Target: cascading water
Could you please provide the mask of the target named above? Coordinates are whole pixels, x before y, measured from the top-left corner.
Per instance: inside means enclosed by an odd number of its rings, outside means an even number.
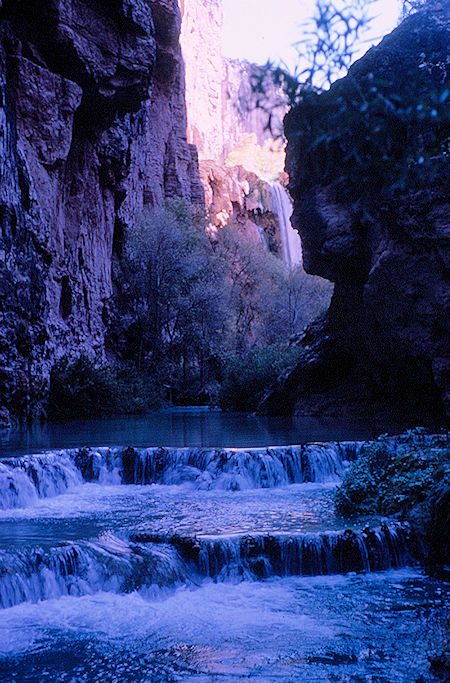
[[[278,218],[280,233],[283,259],[288,269],[292,269],[302,263],[302,249],[300,237],[297,231],[291,226],[292,205],[291,201],[286,191],[279,182],[271,182],[272,195],[275,211]]]
[[[345,461],[362,445],[357,442],[336,443],[250,449],[149,448],[145,449],[122,448],[72,449],[39,455],[5,459],[0,464],[0,509],[6,509],[29,506],[41,498],[53,497],[85,482],[99,482],[103,484],[162,484],[169,485],[190,484],[196,488],[234,490],[266,488],[304,482],[337,481],[343,474]]]
[[[5,608],[28,601],[35,602],[67,595],[78,596],[104,591],[116,593],[126,593],[147,587],[171,588],[182,583],[195,585],[205,578],[211,578],[217,581],[234,580],[258,580],[271,577],[331,575],[351,571],[376,571],[404,566],[413,559],[416,546],[408,525],[393,524],[356,533],[350,531],[315,534],[284,534],[208,537],[159,536],[154,534],[136,533],[129,539],[122,539],[110,533],[103,534],[95,541],[68,543],[47,549],[34,548],[28,553],[0,552],[0,608]]]
[[[69,449],[0,460],[0,668],[7,681],[100,680],[104,681],[213,680],[216,675],[228,681],[251,677],[260,680],[307,680],[313,665],[317,680],[329,680],[340,665],[345,679],[356,671],[360,678],[407,681],[413,670],[417,679],[424,654],[418,645],[424,640],[411,611],[404,613],[389,602],[390,591],[396,590],[418,602],[422,614],[428,613],[422,604],[427,591],[437,591],[413,569],[421,559],[422,547],[407,523],[378,521],[350,530],[333,514],[333,489],[345,472],[348,461],[358,458],[364,443],[351,441],[257,448],[147,448],[113,447]],[[385,670],[393,655],[383,651],[378,669],[364,652],[368,642],[397,650],[405,636],[400,652],[409,654],[403,679],[397,666]],[[427,635],[436,625],[434,617],[424,623]],[[389,621],[389,630],[375,630],[384,617]],[[347,619],[349,632],[341,635]],[[387,447],[398,448],[394,438]]]

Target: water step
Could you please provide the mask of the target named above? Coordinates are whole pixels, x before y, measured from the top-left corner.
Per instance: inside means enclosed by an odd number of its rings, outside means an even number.
[[[81,596],[103,591],[117,593],[128,593],[146,586],[173,586],[188,579],[183,569],[183,561],[178,557],[176,549],[168,544],[154,544],[140,545],[129,542],[107,532],[95,541],[63,544],[49,549],[34,548],[28,551],[18,552],[0,551],[0,608],[6,608],[24,602],[36,602],[68,595]]]
[[[57,495],[85,482],[98,482],[104,484],[164,484],[173,485],[188,484],[199,489],[213,489],[235,490],[276,487],[295,483],[337,481],[343,474],[347,460],[356,458],[362,446],[361,442],[330,443],[248,449],[165,448],[161,447],[135,449],[130,447],[74,449],[0,460],[0,510],[33,506],[38,499]]]
[[[4,608],[26,601],[34,602],[64,595],[80,595],[103,591],[126,593],[145,587],[171,587],[181,583],[196,584],[207,578],[217,581],[260,580],[275,576],[306,576],[345,573],[352,571],[373,571],[402,567],[414,561],[418,554],[417,542],[407,524],[393,523],[357,532],[349,530],[306,534],[285,534],[202,537],[160,536],[142,533],[131,535],[130,539],[125,540],[111,534],[105,534],[95,541],[65,544],[47,550],[35,549],[19,553],[0,552],[0,606]]]
[[[368,527],[361,531],[346,530],[301,534],[280,533],[259,535],[255,534],[220,536],[202,536],[192,537],[147,535],[143,533],[132,534],[133,541],[140,543],[170,543],[186,561],[194,566],[199,575],[221,581],[231,578],[242,578],[248,580],[256,580],[276,576],[309,576],[345,573],[353,571],[376,571],[405,566],[421,553],[418,543],[408,524],[393,523],[374,528]]]

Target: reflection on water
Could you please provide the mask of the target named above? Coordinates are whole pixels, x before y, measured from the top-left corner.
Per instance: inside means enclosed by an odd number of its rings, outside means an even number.
[[[233,492],[216,490],[204,491],[200,498],[197,491],[174,486],[148,486],[112,487],[87,484],[61,496],[42,500],[32,508],[4,511],[0,513],[0,547],[23,549],[25,545],[53,545],[57,542],[93,538],[101,532],[111,530],[115,532],[142,531],[164,534],[229,534],[319,531],[324,528],[334,528],[340,525],[334,514],[333,495],[334,486],[329,484],[300,484],[282,488]]]
[[[402,425],[391,426],[363,423],[351,423],[332,418],[327,419],[278,417],[274,418],[250,416],[243,414],[198,410],[175,410],[140,416],[122,416],[113,418],[69,421],[61,423],[36,424],[31,427],[22,426],[9,431],[0,431],[0,455],[6,456],[37,452],[48,449],[92,446],[131,445],[137,447],[157,446],[228,447],[249,447],[296,444],[317,441],[374,439],[381,431],[395,433],[402,432]]]

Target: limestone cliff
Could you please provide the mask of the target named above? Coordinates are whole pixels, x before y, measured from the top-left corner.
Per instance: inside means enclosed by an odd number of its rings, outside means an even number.
[[[340,413],[350,410],[372,414],[389,410],[391,416],[401,418],[412,414],[418,422],[442,415],[444,405],[449,412],[449,291],[448,287],[449,243],[448,159],[449,83],[448,58],[450,7],[438,2],[434,11],[422,11],[412,16],[350,69],[349,75],[323,94],[307,96],[288,116],[285,129],[288,138],[287,163],[294,206],[294,224],[301,233],[306,271],[326,277],[337,284],[327,319],[309,330],[301,342],[307,347],[299,366],[283,379],[261,408],[267,412],[294,411],[301,413]]]
[[[251,133],[256,135],[258,144],[262,146],[265,141],[282,134],[282,120],[287,109],[285,97],[267,76],[264,68],[244,61],[228,59],[223,56],[222,47],[223,17],[222,0],[182,0],[181,5],[182,19],[181,43],[186,66],[186,99],[188,115],[188,140],[198,148],[200,161],[205,159],[223,163],[238,143],[242,135]],[[256,87],[264,82],[264,92]]]
[[[184,0],[181,4],[182,17],[181,44],[186,66],[186,98],[188,122],[188,140],[197,147],[200,161],[200,171],[205,191],[205,198],[210,230],[215,230],[229,222],[239,226],[250,238],[260,240],[263,231],[265,243],[275,253],[280,254],[280,233],[276,216],[273,212],[270,187],[265,180],[275,179],[284,168],[284,146],[282,140],[282,120],[287,109],[285,97],[268,76],[264,68],[247,62],[224,58],[222,50],[223,15],[222,0]]]
[[[112,287],[111,267],[114,253],[120,252],[123,228],[145,205],[159,204],[167,196],[179,195],[194,203],[203,203],[195,148],[187,143],[184,92],[184,69],[179,42],[181,20],[177,0],[3,0],[0,5],[0,404],[22,415],[38,411],[47,390],[49,369],[59,355],[84,352],[102,356]]]
[[[213,232],[230,223],[234,225],[256,243],[263,242],[272,253],[282,256],[282,246],[280,240],[280,233],[270,185],[254,173],[239,165],[226,167],[215,162],[205,160],[200,163],[200,173],[205,192],[205,199],[209,229]]]

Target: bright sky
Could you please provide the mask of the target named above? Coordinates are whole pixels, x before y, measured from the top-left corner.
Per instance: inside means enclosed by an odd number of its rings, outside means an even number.
[[[314,14],[315,0],[223,0],[224,18],[224,54],[229,57],[245,59],[262,65],[269,59],[276,62],[281,60],[293,68],[297,54],[291,45],[301,38],[302,31],[301,24]],[[363,37],[364,42],[359,57],[397,25],[400,12],[400,0],[373,0],[370,12],[374,18],[370,29]]]

